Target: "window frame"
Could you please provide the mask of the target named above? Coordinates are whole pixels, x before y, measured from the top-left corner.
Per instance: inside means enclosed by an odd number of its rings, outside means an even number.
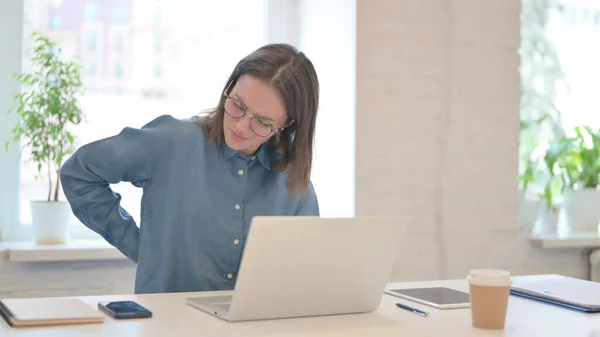
[[[13,144],[8,152],[4,151],[4,142],[9,135],[10,129],[1,127],[3,125],[14,125],[18,120],[15,114],[7,115],[0,112],[0,139],[2,146],[0,154],[0,166],[2,170],[0,176],[0,226],[0,241],[31,241],[33,237],[32,224],[20,224],[19,190],[20,186],[20,167],[19,144]],[[297,0],[263,0],[263,43],[284,42],[295,44],[298,40],[298,18],[296,14],[298,6]],[[11,0],[0,3],[0,12],[14,20],[3,20],[4,28],[0,32],[11,32],[0,37],[0,42],[4,42],[8,50],[23,51],[23,35],[25,19],[23,0]],[[71,227],[71,239],[77,240],[90,239],[101,239],[97,234],[78,222]],[[23,63],[23,55],[19,53],[21,57],[8,65],[6,70],[0,67],[0,76],[10,76],[16,71],[21,71]],[[8,96],[5,103],[0,97],[0,109],[5,110],[12,106],[12,95]],[[15,92],[19,89],[16,83],[6,84],[10,92]],[[0,90],[4,84],[0,78]]]
[[[19,144],[14,144],[10,147],[8,152],[4,150],[4,145],[11,131],[11,125],[15,125],[18,120],[17,114],[8,114],[1,112],[0,117],[0,141],[2,145],[0,149],[0,238],[6,239],[21,236],[19,218],[19,201],[18,194],[20,182],[20,169]],[[12,32],[8,34],[0,34],[0,41],[8,52],[0,54],[0,92],[15,92],[19,91],[19,85],[15,82],[10,81],[12,74],[22,68],[23,61],[22,44],[23,46],[24,6],[21,0],[0,1],[0,12],[7,16],[0,21],[0,32]],[[12,95],[0,95],[0,110],[5,111],[12,106]]]

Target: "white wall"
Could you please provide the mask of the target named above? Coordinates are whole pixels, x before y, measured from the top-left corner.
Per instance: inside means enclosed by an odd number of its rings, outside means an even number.
[[[357,39],[356,214],[403,214],[412,218],[392,276],[396,280],[463,278],[471,268],[491,267],[506,268],[516,274],[557,273],[578,277],[586,277],[586,266],[580,250],[544,252],[532,246],[518,234],[517,215],[517,143],[519,131],[519,86],[520,0],[397,0],[358,0]]]

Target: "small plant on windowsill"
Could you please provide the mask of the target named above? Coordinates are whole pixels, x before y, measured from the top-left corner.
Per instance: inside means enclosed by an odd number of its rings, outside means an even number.
[[[595,131],[588,126],[574,128],[574,137],[561,137],[551,144],[544,158],[548,169],[554,177],[549,183],[554,190],[558,188],[562,196],[561,218],[569,230],[576,232],[598,232],[598,226],[600,219],[600,192],[598,188],[600,184],[600,131]],[[549,203],[554,197],[554,193],[547,196]]]
[[[74,58],[66,61],[61,58],[61,50],[55,42],[37,32],[32,33],[33,40],[31,64],[31,71],[17,73],[12,77],[21,84],[21,91],[14,94],[15,106],[8,113],[18,113],[19,121],[13,129],[11,137],[6,144],[7,151],[12,143],[21,143],[21,155],[27,155],[27,161],[33,163],[37,169],[36,178],[48,179],[48,194],[45,200],[31,200],[31,212],[35,242],[42,244],[63,243],[68,239],[72,213],[68,202],[59,200],[60,179],[60,167],[65,157],[73,153],[75,136],[69,131],[70,127],[80,124],[84,117],[78,101],[84,87],[80,78],[80,67]]]
[[[545,114],[536,119],[521,119],[521,132],[519,142],[519,174],[518,179],[519,185],[518,203],[520,232],[527,235],[536,229],[538,219],[540,215],[545,216],[545,209],[552,211],[555,209],[550,205],[545,207],[541,200],[544,198],[541,184],[549,175],[543,162],[543,150],[545,142],[540,139],[541,131],[555,123],[555,122],[550,114]]]

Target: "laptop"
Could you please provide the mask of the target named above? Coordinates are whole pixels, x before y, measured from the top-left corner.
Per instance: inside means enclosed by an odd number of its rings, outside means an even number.
[[[382,294],[389,279],[401,242],[402,233],[408,222],[404,217],[372,217],[326,218],[307,216],[259,216],[253,218],[244,251],[233,295],[202,296],[186,298],[186,304],[229,322],[372,312],[377,309],[382,298]]]

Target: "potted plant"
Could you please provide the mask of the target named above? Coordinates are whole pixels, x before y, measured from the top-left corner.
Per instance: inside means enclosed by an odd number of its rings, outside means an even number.
[[[540,201],[543,199],[541,189],[541,183],[548,175],[543,164],[543,143],[540,139],[540,129],[553,122],[552,117],[547,114],[539,118],[527,120],[521,118],[521,130],[519,142],[519,171],[518,180],[519,184],[518,197],[519,224],[520,232],[527,235],[533,232],[541,216],[546,223],[546,206]],[[543,228],[548,228],[551,226],[544,224]]]
[[[519,50],[520,57],[521,99],[520,109],[521,121],[521,133],[519,139],[519,216],[520,226],[524,232],[528,232],[534,220],[534,231],[553,231],[556,227],[558,217],[555,204],[547,203],[545,185],[551,178],[543,162],[543,156],[547,143],[564,135],[562,127],[562,114],[556,103],[558,92],[568,87],[560,58],[552,41],[547,34],[547,27],[553,12],[560,4],[557,0],[523,0],[521,14],[521,42]]]
[[[600,192],[598,188],[600,181],[600,131],[594,131],[588,126],[574,128],[575,136],[559,138],[551,144],[546,153],[544,159],[549,170],[555,178],[548,185],[547,189],[551,189],[552,185],[559,186],[562,196],[562,204],[560,218],[571,232],[597,232],[600,219]],[[551,191],[548,200],[553,198]]]
[[[537,200],[532,200],[529,196],[530,189],[529,185],[535,182],[538,169],[537,168],[537,161],[533,160],[528,160],[523,171],[519,175],[518,211],[519,229],[521,233],[528,234],[532,231],[539,214],[541,205]]]
[[[20,92],[15,94],[15,106],[7,113],[17,113],[20,117],[6,145],[7,151],[10,144],[20,142],[21,146],[21,155],[28,154],[27,161],[34,163],[37,169],[36,178],[46,178],[48,183],[48,193],[45,200],[31,200],[31,211],[34,239],[40,244],[63,243],[68,239],[69,229],[72,222],[72,213],[68,202],[59,200],[60,178],[60,168],[64,159],[74,151],[74,135],[69,131],[69,127],[80,124],[83,116],[78,99],[83,87],[80,77],[80,68],[75,59],[65,61],[61,57],[61,50],[54,41],[34,31],[31,64],[31,72],[14,73],[14,79],[18,80],[22,86]]]
[[[538,162],[530,157],[534,149],[529,149],[525,155],[521,157],[519,177],[518,204],[518,216],[520,232],[524,234],[530,233],[538,216],[540,205],[538,201],[530,199],[531,191],[530,185],[535,183],[538,172]]]
[[[540,201],[537,218],[536,219],[533,234],[544,234],[555,233],[558,228],[560,203],[557,200],[562,192],[561,185],[559,181],[549,170],[544,163],[545,161],[545,156],[544,156],[538,160],[537,168],[539,169],[546,168],[542,170],[543,173],[536,177],[536,184],[539,185],[540,191],[536,194]]]

